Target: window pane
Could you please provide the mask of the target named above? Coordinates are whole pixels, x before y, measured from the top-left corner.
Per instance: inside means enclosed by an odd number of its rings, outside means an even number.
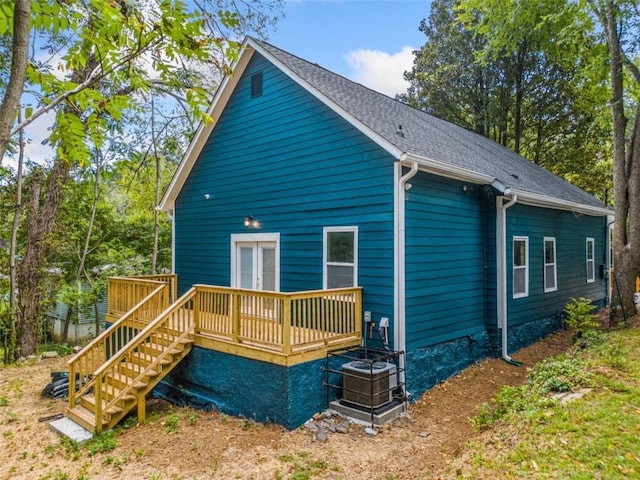
[[[354,232],[327,232],[328,251],[327,260],[329,262],[346,263],[354,263]]]
[[[555,265],[545,266],[545,289],[552,289],[556,288],[555,281]]]
[[[545,244],[545,263],[549,264],[551,263],[555,263],[555,259],[554,242],[550,241],[546,241]]]
[[[593,253],[594,243],[593,241],[587,241],[587,259],[593,259],[594,257]]]
[[[587,279],[590,280],[594,280],[595,278],[594,266],[594,262],[593,261],[589,261],[588,263],[587,261]]]
[[[513,243],[513,266],[526,266],[526,242],[521,240],[515,240]]]
[[[351,266],[345,266],[327,265],[327,289],[335,288],[354,287],[354,268]]]
[[[513,276],[513,285],[514,295],[526,293],[526,285],[525,281],[526,269],[524,268],[514,269]]]

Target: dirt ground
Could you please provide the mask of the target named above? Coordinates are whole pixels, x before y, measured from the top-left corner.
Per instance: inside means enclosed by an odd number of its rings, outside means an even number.
[[[291,432],[276,425],[264,425],[214,412],[204,412],[178,408],[153,399],[148,400],[148,422],[142,425],[128,423],[116,433],[116,449],[91,456],[83,449],[75,452],[50,430],[46,421],[38,422],[44,417],[64,412],[66,405],[63,401],[40,398],[40,391],[49,381],[50,371],[66,370],[66,358],[44,359],[31,364],[0,369],[0,479],[187,479],[340,479],[349,480],[372,479],[430,479],[449,478],[443,473],[477,435],[468,419],[476,413],[476,406],[490,399],[502,385],[522,383],[532,365],[549,356],[563,352],[571,342],[571,332],[560,331],[514,354],[513,358],[524,363],[523,367],[512,366],[499,359],[490,359],[472,366],[426,393],[409,407],[408,414],[377,430],[375,435],[366,434],[364,425],[350,424],[343,430],[342,419],[329,419],[339,427],[335,433],[328,431],[326,441],[319,441],[315,432],[303,426]]]

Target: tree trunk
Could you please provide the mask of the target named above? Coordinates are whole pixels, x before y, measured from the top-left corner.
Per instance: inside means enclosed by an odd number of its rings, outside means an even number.
[[[610,64],[611,96],[611,108],[613,124],[613,172],[615,215],[613,249],[614,247],[615,288],[613,299],[618,302],[626,314],[635,312],[633,300],[633,294],[635,290],[635,279],[639,271],[638,264],[640,241],[639,215],[640,190],[640,110],[636,111],[632,138],[627,147],[625,134],[627,123],[624,108],[624,81],[623,66],[624,56],[621,46],[618,31],[619,12],[614,2],[607,1],[600,15],[607,37]]]
[[[70,170],[68,163],[57,158],[49,175],[43,202],[40,201],[42,185],[44,180],[42,174],[34,174],[31,191],[25,253],[17,272],[17,281],[19,292],[18,338],[22,356],[31,355],[37,353],[38,331],[42,321],[41,305],[47,294],[44,285],[44,280],[46,276],[46,268],[51,250],[51,246],[49,236],[54,228],[57,214],[62,198],[62,192]]]
[[[73,313],[73,306],[69,305],[67,305],[67,311],[64,322],[63,327],[61,338],[62,343],[68,343],[68,336],[69,328],[71,321]]]
[[[28,61],[28,51],[30,26],[31,0],[15,0],[14,9],[14,22],[12,45],[11,71],[4,97],[0,106],[0,164],[3,159],[11,138],[11,129],[14,123],[23,91]]]
[[[159,155],[157,149],[157,142],[155,124],[155,118],[154,97],[152,97],[152,113],[151,118],[152,140],[152,145],[154,154],[155,166],[155,193],[154,216],[154,230],[152,254],[151,265],[151,271],[152,275],[156,274],[159,237],[160,226],[159,225],[159,212],[157,206],[160,202],[161,180],[161,164]]]
[[[24,162],[24,151],[25,147],[24,136],[24,131],[21,129],[19,133],[19,153],[17,169],[16,192],[16,201],[10,242],[9,263],[10,280],[9,343],[4,347],[7,349],[5,357],[12,360],[17,358],[16,346],[17,334],[16,330],[17,304],[16,262],[17,248],[17,235],[20,223],[20,217],[22,213],[23,168]]]

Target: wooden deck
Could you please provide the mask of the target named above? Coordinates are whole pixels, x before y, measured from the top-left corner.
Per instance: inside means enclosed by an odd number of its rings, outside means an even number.
[[[324,357],[329,349],[358,346],[361,342],[362,302],[361,288],[351,288],[288,293],[261,291],[204,285],[195,285],[190,292],[190,297],[182,303],[180,315],[184,315],[194,327],[192,337],[196,346],[281,365],[290,365]],[[176,291],[176,276],[155,277],[113,278],[109,280],[108,319],[112,323],[134,307],[143,295],[165,282],[172,293]],[[134,325],[140,329],[159,314],[160,305],[154,305],[147,311],[143,308],[137,313]]]

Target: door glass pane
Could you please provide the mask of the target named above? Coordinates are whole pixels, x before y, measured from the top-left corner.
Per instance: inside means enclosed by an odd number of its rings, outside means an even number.
[[[253,247],[239,247],[240,255],[240,288],[246,288],[250,289],[253,288],[254,271],[253,260]]]
[[[261,289],[271,291],[276,291],[275,253],[275,248],[263,248],[261,249],[262,253],[262,282]]]

